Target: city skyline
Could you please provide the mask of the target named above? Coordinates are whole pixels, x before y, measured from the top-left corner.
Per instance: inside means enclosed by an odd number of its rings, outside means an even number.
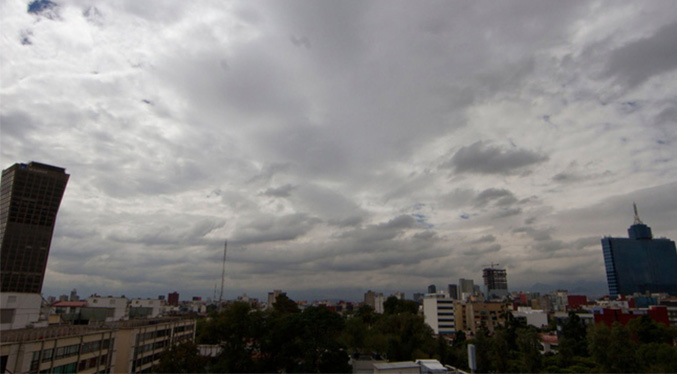
[[[481,285],[481,270],[493,262],[506,269],[510,290],[528,290],[536,283],[606,289],[606,278],[600,238],[623,235],[632,221],[633,201],[656,237],[677,238],[677,130],[677,15],[675,2],[478,3],[338,2],[237,2],[205,5],[181,2],[100,4],[92,1],[5,1],[0,6],[4,34],[0,64],[1,169],[18,162],[34,161],[66,168],[71,176],[59,210],[42,293],[56,295],[78,288],[79,293],[152,297],[177,290],[181,295],[209,296],[220,283],[224,240],[229,240],[224,296],[261,295],[278,288],[291,295],[362,294],[368,289],[383,292],[421,292],[431,283],[443,288],[463,277]]]

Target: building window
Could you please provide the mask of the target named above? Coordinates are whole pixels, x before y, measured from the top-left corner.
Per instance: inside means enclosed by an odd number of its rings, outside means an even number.
[[[62,365],[54,368],[52,371],[53,374],[58,374],[73,373],[77,371],[77,363],[69,363],[71,364]]]
[[[43,351],[42,359],[42,363],[43,362],[51,361],[54,350],[52,349],[47,349]]]
[[[33,354],[31,362],[30,367],[31,372],[35,372],[39,368],[40,356],[40,351],[34,351]]]
[[[9,324],[13,323],[14,319],[15,309],[1,309],[0,312],[0,323],[5,324]]]

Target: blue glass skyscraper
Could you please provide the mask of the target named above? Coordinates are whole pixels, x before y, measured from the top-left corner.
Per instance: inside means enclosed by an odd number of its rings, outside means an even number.
[[[653,239],[651,228],[640,220],[635,204],[635,220],[628,230],[629,238],[621,238],[605,237],[601,239],[610,296],[627,295],[649,292],[656,293],[667,293],[677,297],[677,251],[674,241],[666,238]]]

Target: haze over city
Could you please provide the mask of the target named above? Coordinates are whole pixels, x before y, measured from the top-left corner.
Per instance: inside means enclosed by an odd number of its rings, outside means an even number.
[[[607,291],[600,240],[604,235],[623,236],[633,221],[632,202],[657,237],[677,238],[677,5],[674,1],[480,2],[297,2],[293,1],[219,2],[122,1],[110,3],[82,0],[32,2],[8,0],[1,3],[0,112],[2,168],[31,160],[64,167],[71,176],[59,210],[44,283],[44,293],[57,295],[78,287],[78,293],[151,297],[177,290],[183,296],[210,296],[220,283],[224,239],[229,241],[224,295],[231,299],[245,292],[259,297],[274,289],[284,289],[293,298],[330,297],[360,299],[366,290],[424,292],[428,284],[446,285],[462,278],[481,279],[481,269],[494,262],[507,270],[509,290],[529,290],[537,283],[599,295]]]

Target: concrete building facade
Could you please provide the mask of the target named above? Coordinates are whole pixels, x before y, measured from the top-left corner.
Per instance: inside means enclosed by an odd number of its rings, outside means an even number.
[[[1,372],[22,373],[26,372],[41,373],[141,373],[150,372],[153,366],[159,362],[160,353],[173,344],[193,340],[195,332],[195,321],[182,319],[151,319],[143,320],[116,322],[98,326],[56,326],[43,328],[21,329],[4,332],[0,338]]]
[[[107,322],[124,320],[129,318],[128,309],[128,300],[124,297],[112,297],[90,296],[87,300],[88,308],[109,308],[113,309],[113,313],[111,317],[107,319]]]
[[[457,301],[443,294],[426,294],[423,300],[423,310],[425,322],[431,327],[435,334],[447,335],[456,333],[456,326],[455,309]]]
[[[161,316],[163,312],[164,308],[164,302],[158,299],[143,299],[137,298],[131,300],[129,304],[129,314],[130,318],[156,318]]]
[[[1,250],[0,261],[1,293],[24,293],[41,294],[42,287],[57,214],[69,177],[62,168],[35,162],[27,164],[15,164],[2,172],[2,179],[0,185],[0,232]]]
[[[475,291],[474,285],[474,281],[471,279],[466,279],[461,278],[459,281],[458,285],[459,289],[459,299],[464,300],[465,300],[474,295]]]
[[[65,173],[65,169],[35,162],[27,164],[15,164],[2,172],[0,188],[0,326],[2,330],[21,328],[30,325],[39,326],[42,304],[41,291],[58,210],[70,175]]]

